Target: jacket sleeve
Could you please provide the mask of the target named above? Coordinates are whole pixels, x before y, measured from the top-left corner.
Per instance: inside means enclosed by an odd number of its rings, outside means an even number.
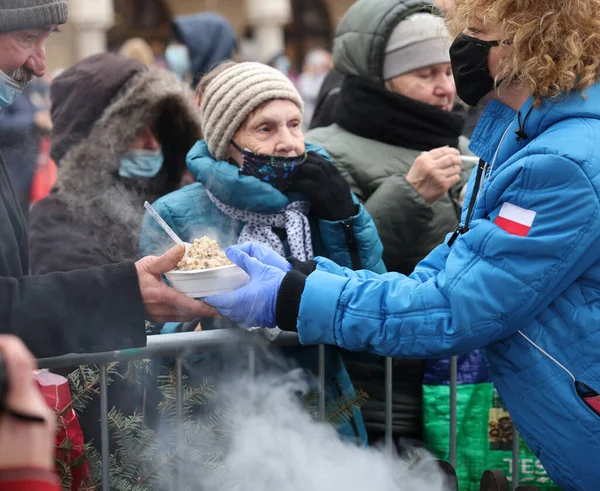
[[[341,276],[318,270],[307,278],[300,304],[297,326],[302,344],[333,344],[354,351],[365,350],[388,356],[414,358],[427,357],[434,358],[468,352],[510,336],[533,319],[600,257],[597,245],[600,234],[600,207],[595,189],[578,164],[561,156],[536,154],[508,167],[480,197],[489,213],[487,217],[474,221],[470,231],[460,237],[448,253],[443,267],[427,279],[396,274],[365,278]],[[508,233],[495,222],[505,202],[536,213],[533,224],[526,237]],[[437,261],[442,260],[446,251],[436,248]]]
[[[410,278],[418,282],[423,283],[432,278],[434,278],[444,269],[446,262],[451,250],[447,243],[451,235],[451,234],[446,237],[444,242],[436,248],[415,267],[414,271],[410,274]]]
[[[143,305],[135,266],[132,262],[98,268],[20,278],[0,277],[0,325],[3,332],[17,335],[23,340],[37,358],[58,356],[69,353],[80,353],[110,351],[145,346],[146,340]]]
[[[90,237],[69,223],[69,215],[61,204],[49,198],[37,204],[33,209],[30,226],[31,260],[31,271],[36,276],[16,278],[0,277],[0,325],[4,331],[19,335],[37,357],[52,357],[72,352],[77,353],[108,351],[145,346],[146,340],[143,306],[135,265],[131,263],[105,266],[109,261],[91,242]]]
[[[373,219],[384,247],[384,262],[389,270],[402,270],[402,265],[398,263],[399,259],[405,257],[412,244],[418,243],[420,236],[427,231],[433,216],[433,210],[420,194],[409,184],[403,176],[395,175],[386,179],[369,198],[364,205]]]
[[[339,265],[352,268],[357,261],[361,269],[370,270],[381,274],[387,272],[382,258],[383,252],[383,247],[373,220],[362,205],[357,204],[358,214],[347,220],[335,222],[320,220],[319,225],[321,236],[327,253],[327,257]],[[355,254],[355,260],[352,259]]]
[[[62,489],[59,485],[58,479],[53,472],[36,468],[11,468],[0,470],[0,491],[59,491]]]

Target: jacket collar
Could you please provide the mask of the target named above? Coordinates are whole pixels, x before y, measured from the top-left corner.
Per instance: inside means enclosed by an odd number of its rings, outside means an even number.
[[[218,161],[213,158],[208,149],[207,142],[203,140],[196,143],[187,156],[187,164],[189,170],[198,182],[221,202],[239,209],[263,213],[273,213],[279,211],[290,203],[290,199],[272,186],[253,177],[240,174],[239,168],[225,161]],[[306,143],[306,152],[315,152],[326,155],[321,148]]]
[[[595,119],[600,119],[600,83],[596,83],[582,94],[575,92],[551,100],[545,99],[539,107],[533,107],[534,101],[532,96],[526,101],[518,112],[497,101],[490,101],[474,131],[469,147],[472,152],[486,162],[491,163],[497,150],[496,168],[541,135],[553,125],[563,120],[576,118]],[[519,142],[515,130],[522,128],[528,137]]]
[[[515,124],[517,112],[511,108],[502,103],[492,100],[488,104],[477,125],[474,131],[468,148],[481,159],[489,163],[493,161],[495,153],[505,133],[505,131],[507,135],[504,140],[510,139],[515,140],[515,134],[510,134],[512,128],[506,128]]]

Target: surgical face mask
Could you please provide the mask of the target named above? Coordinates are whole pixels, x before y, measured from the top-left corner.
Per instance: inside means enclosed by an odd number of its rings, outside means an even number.
[[[450,54],[451,62],[457,93],[461,100],[471,106],[476,106],[482,98],[495,88],[495,83],[489,71],[488,64],[489,53],[491,48],[501,44],[497,41],[485,41],[461,33],[455,40],[450,48]]]
[[[188,48],[184,45],[169,45],[165,52],[165,58],[167,65],[171,71],[175,73],[180,79],[184,79],[187,73],[191,72],[191,62]]]
[[[254,153],[247,149],[242,149],[234,142],[231,144],[242,154],[242,166],[240,170],[240,174],[257,178],[261,181],[269,184],[281,192],[285,192],[291,186],[291,177],[297,166],[303,163],[306,159],[306,153],[300,156],[290,157],[273,156],[269,155]]]
[[[151,178],[156,176],[160,171],[163,165],[164,157],[161,149],[155,151],[139,149],[130,149],[122,158],[119,173],[120,176],[126,178]]]
[[[10,77],[3,71],[0,70],[0,111],[5,109],[14,103],[17,98],[23,91],[26,88],[27,84],[21,84],[17,82]]]

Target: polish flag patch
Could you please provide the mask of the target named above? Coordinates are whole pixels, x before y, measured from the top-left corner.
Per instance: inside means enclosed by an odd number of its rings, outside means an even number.
[[[494,221],[495,224],[510,234],[524,237],[528,235],[536,215],[536,212],[519,207],[506,202],[502,206],[502,207],[498,216]]]

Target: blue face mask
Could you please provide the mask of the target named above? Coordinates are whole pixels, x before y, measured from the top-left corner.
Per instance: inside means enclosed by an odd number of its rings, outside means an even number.
[[[120,176],[126,178],[151,178],[156,176],[160,171],[163,165],[164,159],[163,153],[160,149],[155,151],[138,149],[130,149],[122,158],[119,173]]]
[[[177,75],[180,79],[184,79],[187,73],[191,72],[191,63],[188,48],[184,45],[169,45],[165,52],[165,60],[169,69]]]
[[[16,99],[23,91],[26,87],[26,84],[21,84],[17,82],[10,77],[4,72],[0,69],[0,111],[5,109],[14,103]]]

